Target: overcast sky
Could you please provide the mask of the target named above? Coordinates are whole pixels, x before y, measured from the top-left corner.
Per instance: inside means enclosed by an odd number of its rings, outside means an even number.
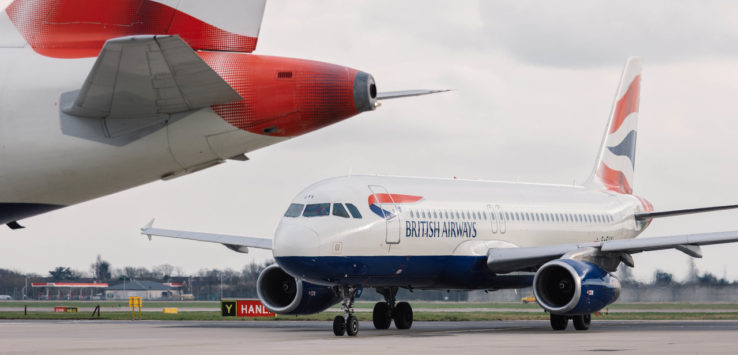
[[[738,147],[735,142],[738,132],[738,3],[727,1],[377,1],[284,1],[268,1],[256,53],[320,60],[350,66],[373,74],[381,91],[422,88],[452,88],[452,93],[385,102],[379,109],[295,139],[251,153],[249,162],[232,162],[171,181],[157,182],[23,221],[27,229],[19,231],[1,230],[0,267],[43,274],[59,265],[87,271],[98,253],[114,267],[172,264],[189,273],[204,268],[241,268],[246,264],[271,258],[271,252],[254,250],[248,255],[235,253],[219,245],[158,238],[149,243],[137,230],[155,216],[157,227],[270,237],[292,197],[307,185],[328,177],[356,173],[468,178],[569,184],[584,181],[592,167],[622,66],[629,55],[644,56],[644,64],[634,192],[650,200],[658,210],[738,203]],[[738,230],[738,210],[655,220],[643,236]],[[684,277],[689,257],[675,250],[635,255],[635,276],[649,281],[657,267]],[[705,258],[696,262],[698,270],[738,280],[738,245],[704,247]]]

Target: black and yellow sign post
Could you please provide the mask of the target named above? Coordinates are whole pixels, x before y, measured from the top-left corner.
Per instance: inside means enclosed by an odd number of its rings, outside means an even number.
[[[221,306],[222,316],[231,316],[236,317],[237,301],[233,300],[224,301],[223,299],[221,302]]]
[[[135,308],[138,308],[138,319],[142,319],[142,315],[141,311],[142,305],[142,297],[129,297],[129,307],[131,307],[131,311],[132,319],[135,319]]]

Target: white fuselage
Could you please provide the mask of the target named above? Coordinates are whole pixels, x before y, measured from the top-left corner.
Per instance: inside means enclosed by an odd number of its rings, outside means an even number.
[[[209,108],[198,110],[161,124],[159,128],[135,140],[106,142],[98,131],[85,131],[90,125],[79,127],[59,110],[63,94],[79,90],[92,67],[96,58],[70,59],[60,60],[39,55],[30,48],[0,48],[0,203],[24,203],[66,206],[164,178],[173,177],[195,171],[222,162],[228,158],[281,141],[285,138],[260,135],[241,130],[227,123]]]
[[[477,266],[479,260],[486,260],[488,250],[492,248],[525,247],[635,238],[647,225],[635,221],[633,214],[644,210],[640,199],[634,196],[575,186],[548,185],[443,179],[366,176],[350,176],[324,180],[305,189],[293,201],[293,210],[302,208],[301,216],[283,218],[274,236],[274,255],[279,264],[289,272],[313,282],[335,281],[342,272],[350,280],[351,271],[355,269],[354,281],[367,277],[380,278],[395,272],[398,277],[404,274],[411,278],[426,276],[432,278],[451,271],[445,267],[457,267],[453,260],[480,259],[471,263]],[[362,218],[335,216],[336,203],[356,205]],[[307,218],[304,213],[322,203],[331,203],[330,212]],[[336,269],[328,276],[319,276],[330,269]],[[319,272],[310,272],[310,264],[315,265]],[[413,260],[419,261],[418,268],[412,270]],[[486,272],[486,270],[471,270],[468,272]],[[340,265],[348,265],[349,270],[343,269]]]

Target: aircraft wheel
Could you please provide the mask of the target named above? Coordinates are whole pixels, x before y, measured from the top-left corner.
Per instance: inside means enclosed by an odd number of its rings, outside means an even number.
[[[409,329],[413,322],[413,312],[411,306],[406,302],[401,302],[397,304],[393,313],[394,322],[397,329]]]
[[[337,316],[334,318],[333,325],[333,331],[336,336],[343,336],[346,331],[346,323],[343,317],[341,316]]]
[[[575,316],[572,318],[574,327],[576,330],[587,330],[590,328],[591,320],[591,315],[589,314],[585,314],[583,315]]]
[[[568,324],[569,317],[561,315],[550,314],[550,323],[553,330],[565,330]]]
[[[375,304],[373,311],[373,323],[376,329],[382,330],[390,327],[392,320],[391,314],[389,306],[386,302],[379,302]]]
[[[348,336],[355,336],[358,334],[359,328],[359,323],[357,318],[353,315],[349,315],[347,319],[346,320],[345,326],[346,332]]]

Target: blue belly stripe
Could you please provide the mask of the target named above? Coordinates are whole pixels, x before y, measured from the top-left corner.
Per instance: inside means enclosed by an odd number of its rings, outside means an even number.
[[[292,256],[275,258],[277,262],[287,273],[313,283],[328,285],[361,285],[366,287],[393,286],[429,289],[488,289],[521,288],[532,285],[533,273],[509,275],[494,275],[487,269],[487,256],[473,256],[442,255],[438,256],[336,256],[304,257]]]
[[[25,218],[44,213],[64,207],[64,206],[48,204],[30,203],[4,203],[0,202],[0,225]]]

